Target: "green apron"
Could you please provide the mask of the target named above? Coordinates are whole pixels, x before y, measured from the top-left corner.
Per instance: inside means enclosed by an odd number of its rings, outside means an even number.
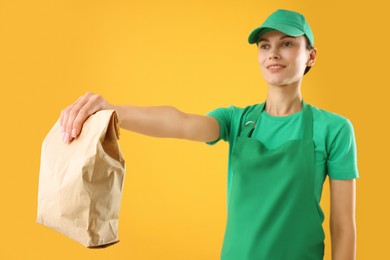
[[[324,234],[320,207],[316,201],[314,189],[315,153],[312,130],[313,122],[311,106],[303,103],[303,139],[289,140],[275,149],[267,149],[264,144],[251,136],[256,124],[259,125],[266,101],[260,105],[259,109],[254,111],[238,136],[232,154],[233,175],[226,228],[221,255],[221,260],[322,260],[324,253]]]

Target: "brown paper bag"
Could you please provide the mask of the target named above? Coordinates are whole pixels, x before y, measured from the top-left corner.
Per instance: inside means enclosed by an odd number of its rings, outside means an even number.
[[[104,246],[118,241],[118,222],[125,168],[125,163],[118,144],[119,132],[116,113],[112,110],[104,110],[96,113],[88,118],[79,137],[67,144],[63,142],[58,120],[44,140],[42,145],[38,197],[37,222],[60,232],[87,247]]]

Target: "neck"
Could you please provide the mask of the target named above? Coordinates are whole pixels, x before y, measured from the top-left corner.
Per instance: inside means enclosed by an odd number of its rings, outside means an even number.
[[[286,116],[298,112],[302,109],[302,95],[300,89],[300,84],[298,83],[296,84],[286,85],[282,86],[278,86],[268,85],[268,90],[265,109],[268,114],[275,116]]]

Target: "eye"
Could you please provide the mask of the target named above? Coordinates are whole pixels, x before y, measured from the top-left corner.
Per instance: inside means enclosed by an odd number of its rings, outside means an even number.
[[[290,42],[285,42],[284,41],[283,46],[288,47],[292,46],[293,44]]]
[[[269,47],[269,45],[267,44],[263,44],[259,45],[259,48],[262,49],[268,49]]]

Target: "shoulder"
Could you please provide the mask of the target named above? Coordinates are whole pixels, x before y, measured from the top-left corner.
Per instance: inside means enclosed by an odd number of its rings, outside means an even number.
[[[350,126],[351,124],[350,120],[346,117],[338,113],[337,113],[320,108],[313,105],[311,105],[313,113],[313,122],[321,127],[324,127],[335,130],[340,129],[347,126]]]
[[[223,113],[225,114],[229,114],[231,118],[238,119],[246,118],[247,117],[255,110],[261,105],[259,104],[251,104],[253,105],[242,106],[230,105],[216,108],[211,111],[208,112],[207,115],[214,115]]]
[[[323,109],[311,105],[313,113],[313,129],[315,138],[321,142],[324,142],[324,147],[328,154],[336,147],[334,146],[340,147],[347,146],[351,145],[351,142],[355,142],[354,139],[354,129],[352,124],[350,120],[346,117],[337,113],[333,112]]]
[[[207,117],[208,116],[214,117],[218,122],[220,126],[220,139],[234,143],[234,139],[240,127],[244,121],[259,105],[251,105],[243,107],[232,105],[226,106],[218,107],[206,113]],[[207,142],[207,144],[215,144],[219,139],[212,142]]]

